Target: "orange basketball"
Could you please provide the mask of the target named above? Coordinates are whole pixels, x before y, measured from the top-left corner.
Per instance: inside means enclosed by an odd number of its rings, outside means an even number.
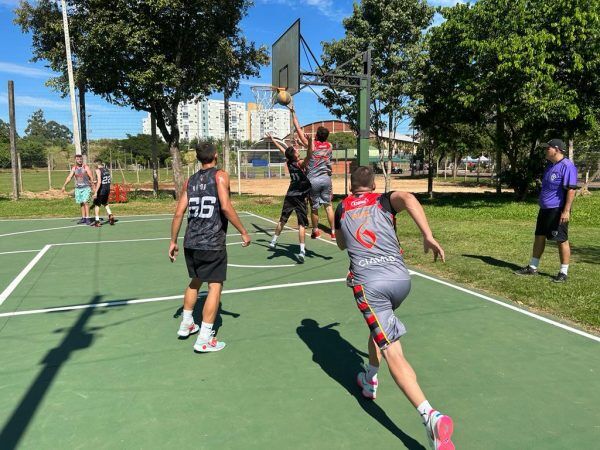
[[[284,106],[288,105],[291,103],[292,99],[291,95],[286,91],[282,90],[277,93],[276,100],[277,103]]]

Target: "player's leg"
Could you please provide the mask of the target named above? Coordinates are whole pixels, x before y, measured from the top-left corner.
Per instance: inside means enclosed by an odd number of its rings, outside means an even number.
[[[193,317],[193,311],[197,301],[198,293],[202,283],[198,278],[193,277],[191,280],[184,293],[184,297],[182,319],[177,335],[180,337],[187,337],[191,334],[198,332],[199,328],[197,324],[195,324]]]
[[[284,203],[282,207],[280,218],[276,226],[275,232],[269,245],[270,250],[276,248],[277,241],[293,210],[293,205],[290,204],[289,196],[284,197]]]
[[[369,363],[364,366],[365,370],[357,375],[357,383],[362,389],[362,395],[367,398],[375,399],[378,385],[378,381],[377,376],[380,365],[381,355],[379,348],[375,343],[372,336],[369,334],[368,346]]]
[[[208,282],[208,294],[206,298],[202,313],[202,321],[199,335],[193,349],[199,352],[213,352],[218,351],[225,347],[225,343],[217,340],[214,334],[213,328],[218,310],[219,306],[223,284],[222,282]]]
[[[297,256],[299,261],[302,263],[304,262],[306,254],[305,245],[305,236],[306,228],[308,225],[307,207],[306,200],[306,196],[298,196],[295,200],[295,209],[298,225],[298,236],[300,251]]]
[[[553,279],[554,282],[563,283],[567,281],[571,252],[570,245],[568,239],[568,222],[564,223],[560,223],[560,216],[562,209],[557,209],[552,235],[558,246],[560,261],[560,268],[558,274]]]
[[[328,220],[328,221],[330,225],[331,235],[330,233],[331,240],[335,240],[336,238],[335,234],[334,221],[334,212],[331,203],[328,203],[325,208]]]
[[[334,211],[332,205],[333,194],[332,181],[329,176],[325,181],[325,186],[322,192],[322,202],[325,206],[325,210],[330,227],[330,234],[331,240],[335,240],[334,214]]]
[[[110,207],[108,203],[108,193],[106,197],[106,202],[104,205],[106,211],[108,216],[109,223],[110,225],[114,225],[115,221],[114,215],[113,215]]]
[[[540,209],[538,213],[531,259],[528,265],[514,272],[516,275],[536,275],[538,272],[539,263],[545,249],[546,239],[547,235],[551,233],[551,225],[552,217],[548,210]]]
[[[320,231],[318,227],[319,218],[318,215],[318,209],[320,205],[320,192],[321,188],[318,182],[318,178],[311,181],[311,188],[309,196],[309,202],[311,209],[311,221],[312,229],[311,238],[314,239],[318,238],[320,235]]]

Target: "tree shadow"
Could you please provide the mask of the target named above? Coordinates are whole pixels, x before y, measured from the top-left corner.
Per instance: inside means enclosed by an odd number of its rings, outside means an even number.
[[[223,323],[222,316],[230,316],[237,319],[241,314],[232,312],[225,310],[222,306],[222,302],[220,302],[215,321],[213,325],[213,329],[216,335]],[[193,315],[195,323],[200,324],[202,321],[202,312],[206,298],[207,292],[200,292],[198,300],[195,306],[193,311]],[[173,315],[174,318],[178,318],[181,317],[183,310],[183,306],[180,306]],[[179,338],[184,340],[188,338],[186,338]]]
[[[1,448],[5,450],[17,448],[19,443],[59,373],[74,352],[92,347],[95,335],[93,332],[101,328],[88,328],[87,324],[92,316],[102,312],[92,306],[84,309],[76,321],[70,328],[55,330],[56,333],[66,332],[64,338],[55,348],[51,349],[41,361],[42,368],[5,424],[0,434]],[[97,294],[92,297],[89,305],[101,303],[102,296]]]
[[[442,193],[436,192],[435,197],[431,200],[427,194],[417,193],[415,195],[421,203],[437,206],[449,206],[457,208],[496,208],[508,204],[514,204],[516,200],[515,194],[509,193],[496,194],[495,192],[475,193]],[[538,200],[537,196],[529,196],[520,202],[524,204],[537,204]]]
[[[576,260],[579,262],[591,264],[600,264],[600,247],[596,246],[572,246],[572,253]]]
[[[413,438],[405,433],[391,420],[383,409],[375,402],[363,397],[354,377],[362,370],[363,357],[369,356],[357,349],[340,335],[338,331],[333,329],[339,323],[333,323],[320,327],[317,321],[309,318],[301,320],[301,325],[296,330],[299,337],[313,353],[312,360],[331,378],[337,382],[351,394],[364,411],[402,441],[406,448],[424,450],[423,446]]]
[[[517,265],[517,264],[502,260],[489,256],[484,255],[480,255],[463,254],[460,255],[469,258],[478,259],[487,264],[492,266],[504,268],[508,269],[513,272],[522,268],[524,265]],[[546,272],[538,272],[539,275],[549,277],[555,276]]]

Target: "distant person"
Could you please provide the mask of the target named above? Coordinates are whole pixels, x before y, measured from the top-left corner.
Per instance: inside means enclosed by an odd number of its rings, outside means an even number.
[[[286,148],[276,140],[269,133],[268,137],[284,155],[286,159],[286,163],[290,177],[290,183],[284,199],[283,205],[280,217],[275,230],[274,235],[269,245],[270,249],[276,249],[277,241],[292,212],[296,213],[298,224],[298,235],[300,251],[297,256],[300,262],[304,262],[306,254],[305,247],[305,230],[308,225],[307,204],[307,197],[310,191],[311,184],[305,173],[307,162],[310,159],[312,143],[312,139],[308,138],[308,152],[307,157],[303,160],[299,159],[298,150],[291,145]]]
[[[84,164],[82,155],[75,155],[75,164],[71,169],[61,189],[63,193],[67,185],[73,177],[75,180],[75,190],[74,192],[75,202],[79,204],[81,208],[81,219],[76,223],[92,225],[93,222],[90,217],[89,210],[90,208],[88,203],[92,194],[92,189],[93,177],[92,172],[88,165]]]
[[[318,227],[319,221],[318,211],[321,206],[325,209],[331,232],[330,236],[333,241],[336,237],[334,227],[334,215],[333,208],[331,204],[333,193],[331,175],[332,177],[331,157],[332,159],[332,147],[331,143],[327,141],[329,134],[329,130],[321,125],[317,130],[315,139],[312,145],[312,153],[307,163],[307,176],[311,184],[310,198],[311,206],[312,239],[317,239],[321,233]],[[296,130],[301,144],[308,149],[308,140],[299,123],[294,109],[290,107],[292,113],[293,121]]]
[[[398,386],[417,410],[424,424],[431,447],[437,450],[451,450],[455,448],[451,440],[453,429],[453,419],[432,408],[418,384],[415,372],[405,357],[399,339],[407,332],[404,325],[393,313],[409,294],[411,286],[410,275],[405,265],[395,229],[395,215],[405,209],[422,232],[425,253],[432,249],[435,261],[439,256],[444,262],[444,251],[438,242],[434,239],[422,206],[412,194],[403,192],[375,193],[374,174],[372,168],[360,166],[351,175],[351,194],[339,204],[335,214],[335,226],[337,233],[337,245],[342,250],[347,250],[350,260],[350,271],[348,275],[348,284],[353,290],[355,300],[370,330],[368,342],[369,362],[364,371],[357,374],[357,382],[366,398],[375,399],[378,386],[377,374],[379,370],[381,355],[386,359],[390,373]]]
[[[240,232],[244,248],[251,243],[251,238],[241,222],[230,200],[229,193],[229,177],[227,173],[217,168],[217,149],[212,143],[196,144],[196,155],[202,166],[200,170],[187,180],[181,193],[171,225],[171,240],[168,252],[169,259],[174,262],[178,254],[178,236],[186,208],[188,212],[188,221],[184,241],[184,252],[189,276],[191,280],[184,294],[182,320],[177,335],[183,338],[200,331],[194,346],[196,352],[215,352],[223,349],[226,344],[216,339],[213,328],[220,302],[221,293],[226,276],[227,268],[226,234],[229,221]],[[204,281],[208,283],[208,293],[203,307],[201,328],[195,323],[192,315],[198,296],[198,291]]]
[[[96,165],[96,178],[95,189],[93,197],[93,201],[95,216],[94,226],[98,227],[102,226],[99,217],[100,206],[104,206],[108,216],[109,225],[114,225],[115,221],[114,217],[108,204],[111,184],[111,175],[109,170],[104,165],[102,161],[97,160]]]
[[[577,187],[577,170],[573,163],[564,155],[565,145],[561,139],[553,139],[542,146],[546,147],[546,158],[548,162],[542,180],[542,187],[539,198],[539,204],[540,208],[538,213],[532,255],[529,264],[523,268],[514,272],[518,275],[530,276],[538,274],[538,267],[548,239],[556,241],[558,244],[560,267],[558,274],[553,278],[553,282],[562,283],[567,281],[571,250],[568,238],[568,226],[570,219],[571,208]]]

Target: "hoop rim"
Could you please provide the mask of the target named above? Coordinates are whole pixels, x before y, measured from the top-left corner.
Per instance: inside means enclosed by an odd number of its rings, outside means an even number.
[[[275,106],[276,102],[276,97],[278,93],[282,91],[286,91],[285,88],[269,85],[254,85],[249,87],[250,88],[255,98],[256,103],[259,107],[258,110],[270,110]]]

